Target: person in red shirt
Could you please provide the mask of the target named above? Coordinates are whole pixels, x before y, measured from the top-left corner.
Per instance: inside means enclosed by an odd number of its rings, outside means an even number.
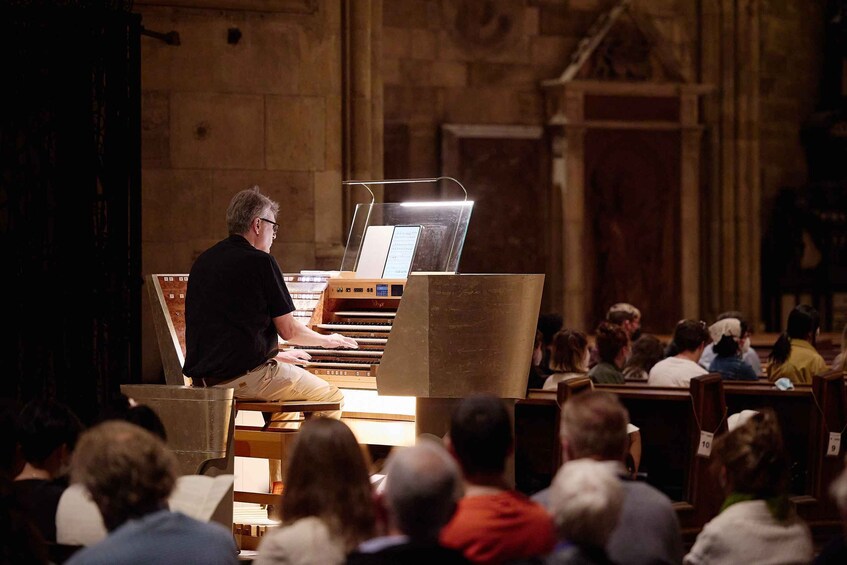
[[[489,395],[474,395],[463,400],[452,415],[450,429],[446,442],[449,451],[457,460],[463,473],[465,492],[452,519],[441,531],[441,542],[444,546],[462,551],[469,560],[476,563],[492,564],[547,555],[552,551],[555,543],[555,534],[552,519],[544,508],[509,486],[505,478],[505,463],[514,446],[511,419],[505,406],[499,398]]]

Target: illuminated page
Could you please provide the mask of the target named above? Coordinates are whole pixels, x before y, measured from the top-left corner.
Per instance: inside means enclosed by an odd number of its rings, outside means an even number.
[[[375,279],[381,277],[386,264],[386,261],[391,243],[394,230],[394,226],[369,226],[366,231],[364,239],[361,247],[359,259],[356,269],[356,278],[370,278]]]
[[[421,226],[396,226],[391,240],[387,258],[382,276],[384,278],[394,278],[398,279],[407,277],[409,273],[415,253],[421,229]]]

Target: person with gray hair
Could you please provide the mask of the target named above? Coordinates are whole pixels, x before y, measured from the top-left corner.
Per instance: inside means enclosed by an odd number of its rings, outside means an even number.
[[[90,565],[120,563],[129,565],[182,563],[236,564],[238,552],[231,532],[219,524],[205,523],[168,509],[168,498],[176,482],[177,459],[158,437],[134,424],[120,421],[108,421],[91,429],[83,435],[73,456],[71,474],[73,482],[82,484],[88,491],[101,513],[109,534],[103,541],[79,551],[68,561],[69,565]]]
[[[429,439],[420,439],[415,446],[394,449],[387,460],[384,484],[378,500],[386,519],[385,535],[364,542],[347,558],[348,565],[419,564],[438,563],[442,565],[469,563],[460,552],[442,547],[438,541],[440,531],[453,515],[462,492],[461,474],[457,466],[443,446]]]
[[[584,459],[568,461],[560,468],[552,482],[549,509],[553,517],[560,543],[556,550],[544,562],[549,565],[582,564],[604,565],[611,563],[604,548],[618,522],[624,499],[623,487],[616,475],[616,469],[613,463]]]
[[[310,357],[305,351],[293,349],[279,351],[279,337],[290,343],[328,348],[357,348],[356,340],[336,334],[324,335],[311,330],[293,316],[295,305],[285,284],[283,274],[270,249],[277,235],[279,205],[254,187],[235,194],[230,203],[226,215],[229,236],[201,254],[191,268],[187,287],[185,309],[186,356],[183,371],[196,385],[234,388],[236,398],[256,398],[264,400],[308,400],[334,402],[343,402],[343,394],[334,386],[296,365],[306,362]],[[340,410],[324,414],[336,418],[341,417]],[[290,418],[291,414],[275,414],[278,419]]]
[[[563,405],[561,413],[560,434],[563,461],[588,459],[602,462],[615,466],[624,494],[623,505],[619,520],[604,547],[611,561],[622,565],[681,564],[684,554],[680,527],[677,515],[668,497],[644,482],[633,480],[631,474],[627,473],[623,464],[628,448],[627,426],[629,422],[628,412],[616,395],[602,391],[586,391],[573,396]],[[551,509],[552,486],[533,495],[533,500]]]

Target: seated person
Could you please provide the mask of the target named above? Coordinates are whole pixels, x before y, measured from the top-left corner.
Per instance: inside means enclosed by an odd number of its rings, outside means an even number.
[[[813,546],[809,528],[797,514],[788,494],[789,464],[777,418],[771,409],[765,408],[732,431],[716,439],[713,446],[712,461],[724,487],[726,498],[719,514],[703,527],[690,551],[683,560],[687,564],[716,563],[809,563],[813,556]]]
[[[698,363],[699,359],[706,344],[710,338],[704,322],[692,320],[682,320],[677,325],[674,332],[672,342],[677,353],[673,357],[668,357],[657,363],[650,371],[647,384],[655,386],[678,387],[689,387],[691,379],[708,373]]]
[[[445,548],[438,543],[440,531],[453,515],[462,493],[461,475],[457,465],[441,444],[431,440],[422,439],[414,446],[397,448],[391,452],[386,464],[383,488],[377,498],[377,502],[385,518],[384,535],[365,541],[348,558],[347,565],[387,565],[392,564],[427,565],[431,564],[448,565],[470,563],[458,550]]]
[[[749,324],[739,311],[727,311],[719,314],[716,321],[732,318],[738,319],[746,331],[740,340],[742,359],[749,364],[757,376],[762,373],[761,361],[757,352],[752,348],[750,344],[752,332]],[[700,359],[699,363],[703,368],[708,370],[716,355],[713,348],[715,344],[711,343],[705,347]]]
[[[815,348],[816,339],[820,332],[820,314],[812,307],[805,304],[799,304],[791,311],[788,317],[786,332],[780,335],[772,349],[767,369],[768,381],[774,382],[781,378],[787,378],[794,384],[811,384],[813,376],[825,372],[827,368],[825,361]]]
[[[624,366],[623,371],[624,378],[629,381],[646,381],[653,366],[665,357],[664,350],[664,346],[660,340],[654,336],[647,334],[640,337],[632,344],[631,353]]]
[[[629,414],[616,395],[605,391],[592,390],[576,394],[562,406],[559,434],[563,460],[568,462],[583,459],[589,459],[606,463],[615,467],[624,493],[624,501],[619,521],[607,541],[605,548],[611,560],[621,565],[679,564],[683,555],[682,535],[676,511],[668,497],[646,482],[633,480],[631,474],[625,471],[622,464],[627,450],[627,433],[629,425]],[[532,498],[550,510],[551,488],[535,493]]]
[[[609,539],[618,522],[624,499],[624,492],[621,484],[615,473],[615,465],[589,459],[577,459],[566,463],[559,469],[551,484],[549,508],[555,523],[559,542],[554,552],[543,562],[547,565],[582,564],[602,565],[611,564],[605,549]]]
[[[117,421],[106,421],[83,434],[72,463],[72,480],[86,487],[100,511],[110,535],[103,541],[80,550],[68,561],[69,565],[111,563],[134,564],[205,563],[212,564],[237,564],[237,551],[231,531],[218,524],[200,522],[181,513],[168,511],[167,500],[176,482],[177,459],[156,436],[134,424]]]
[[[630,348],[629,338],[621,326],[607,322],[603,322],[598,327],[595,334],[599,362],[589,371],[589,376],[594,383],[605,384],[624,384],[625,380],[621,371],[629,354]]]
[[[506,462],[514,446],[511,420],[506,407],[500,399],[490,395],[474,395],[463,399],[451,417],[450,430],[445,441],[449,451],[456,458],[462,471],[465,483],[465,496],[459,501],[457,511],[449,523],[441,531],[441,542],[444,546],[461,551],[470,561],[480,563],[497,563],[546,555],[552,550],[555,542],[553,523],[544,508],[509,486],[504,475]]]
[[[631,304],[622,302],[612,305],[607,312],[605,321],[622,327],[630,343],[636,341],[641,335],[641,315],[640,310]],[[599,353],[596,345],[589,347],[590,356],[588,368],[591,369],[600,362]]]
[[[527,389],[537,389],[542,387],[546,379],[546,374],[542,369],[541,365],[543,360],[544,349],[543,342],[543,334],[537,329],[534,342],[532,358],[532,363],[530,367],[527,384]]]
[[[714,351],[716,355],[709,366],[709,372],[719,372],[723,380],[748,380],[753,381],[757,380],[758,376],[751,366],[742,358],[742,342],[746,333],[746,327],[740,320],[733,318],[725,318],[710,326],[709,331],[713,344]]]
[[[588,341],[585,334],[577,330],[564,329],[555,335],[552,342],[552,352],[550,362],[550,367],[555,372],[547,378],[543,386],[543,390],[556,390],[559,382],[577,378],[586,377],[588,373],[587,367],[589,358]]]
[[[282,500],[282,524],[262,537],[255,565],[271,565],[277,563],[302,563],[301,556],[311,555],[312,562],[330,565],[343,563],[347,554],[364,541],[373,537],[375,525],[375,512],[369,472],[369,462],[352,431],[344,422],[329,418],[313,417],[303,423],[288,461]]]
[[[538,365],[541,373],[544,377],[548,376],[554,372],[549,363],[552,352],[552,342],[554,337],[563,327],[563,318],[560,314],[554,313],[544,313],[539,316],[537,327],[537,331],[541,333],[542,349],[542,357]]]
[[[201,254],[191,268],[185,298],[185,338],[186,350],[184,372],[196,386],[214,386],[234,389],[235,398],[256,398],[264,400],[305,400],[343,402],[343,395],[337,388],[297,365],[311,358],[305,351],[296,349],[280,351],[279,338],[293,344],[317,346],[327,348],[357,348],[357,341],[337,334],[323,335],[315,332],[293,317],[295,305],[285,284],[282,272],[270,250],[278,230],[277,215],[280,206],[255,188],[238,192],[232,199],[226,213],[229,236]],[[293,419],[297,414],[273,414],[274,419]],[[340,418],[340,411],[333,411],[326,416]]]
[[[19,416],[17,429],[21,450],[26,464],[14,480],[12,490],[18,502],[47,542],[56,542],[56,512],[59,501],[68,484],[66,473],[82,424],[67,406],[51,400],[33,400],[24,407]]]

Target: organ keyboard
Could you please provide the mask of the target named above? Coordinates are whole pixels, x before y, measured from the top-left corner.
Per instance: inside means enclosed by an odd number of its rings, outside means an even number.
[[[337,333],[357,340],[359,349],[328,349],[311,346],[293,346],[310,354],[312,360],[303,364],[304,368],[340,388],[352,388],[376,390],[376,378],[379,365],[390,335],[406,282],[404,279],[357,279],[350,273],[344,273],[339,277],[326,279],[325,287],[319,298],[313,302],[314,306],[307,325],[316,332],[324,334]],[[297,283],[299,275],[286,275],[286,281],[293,296],[292,283]]]

